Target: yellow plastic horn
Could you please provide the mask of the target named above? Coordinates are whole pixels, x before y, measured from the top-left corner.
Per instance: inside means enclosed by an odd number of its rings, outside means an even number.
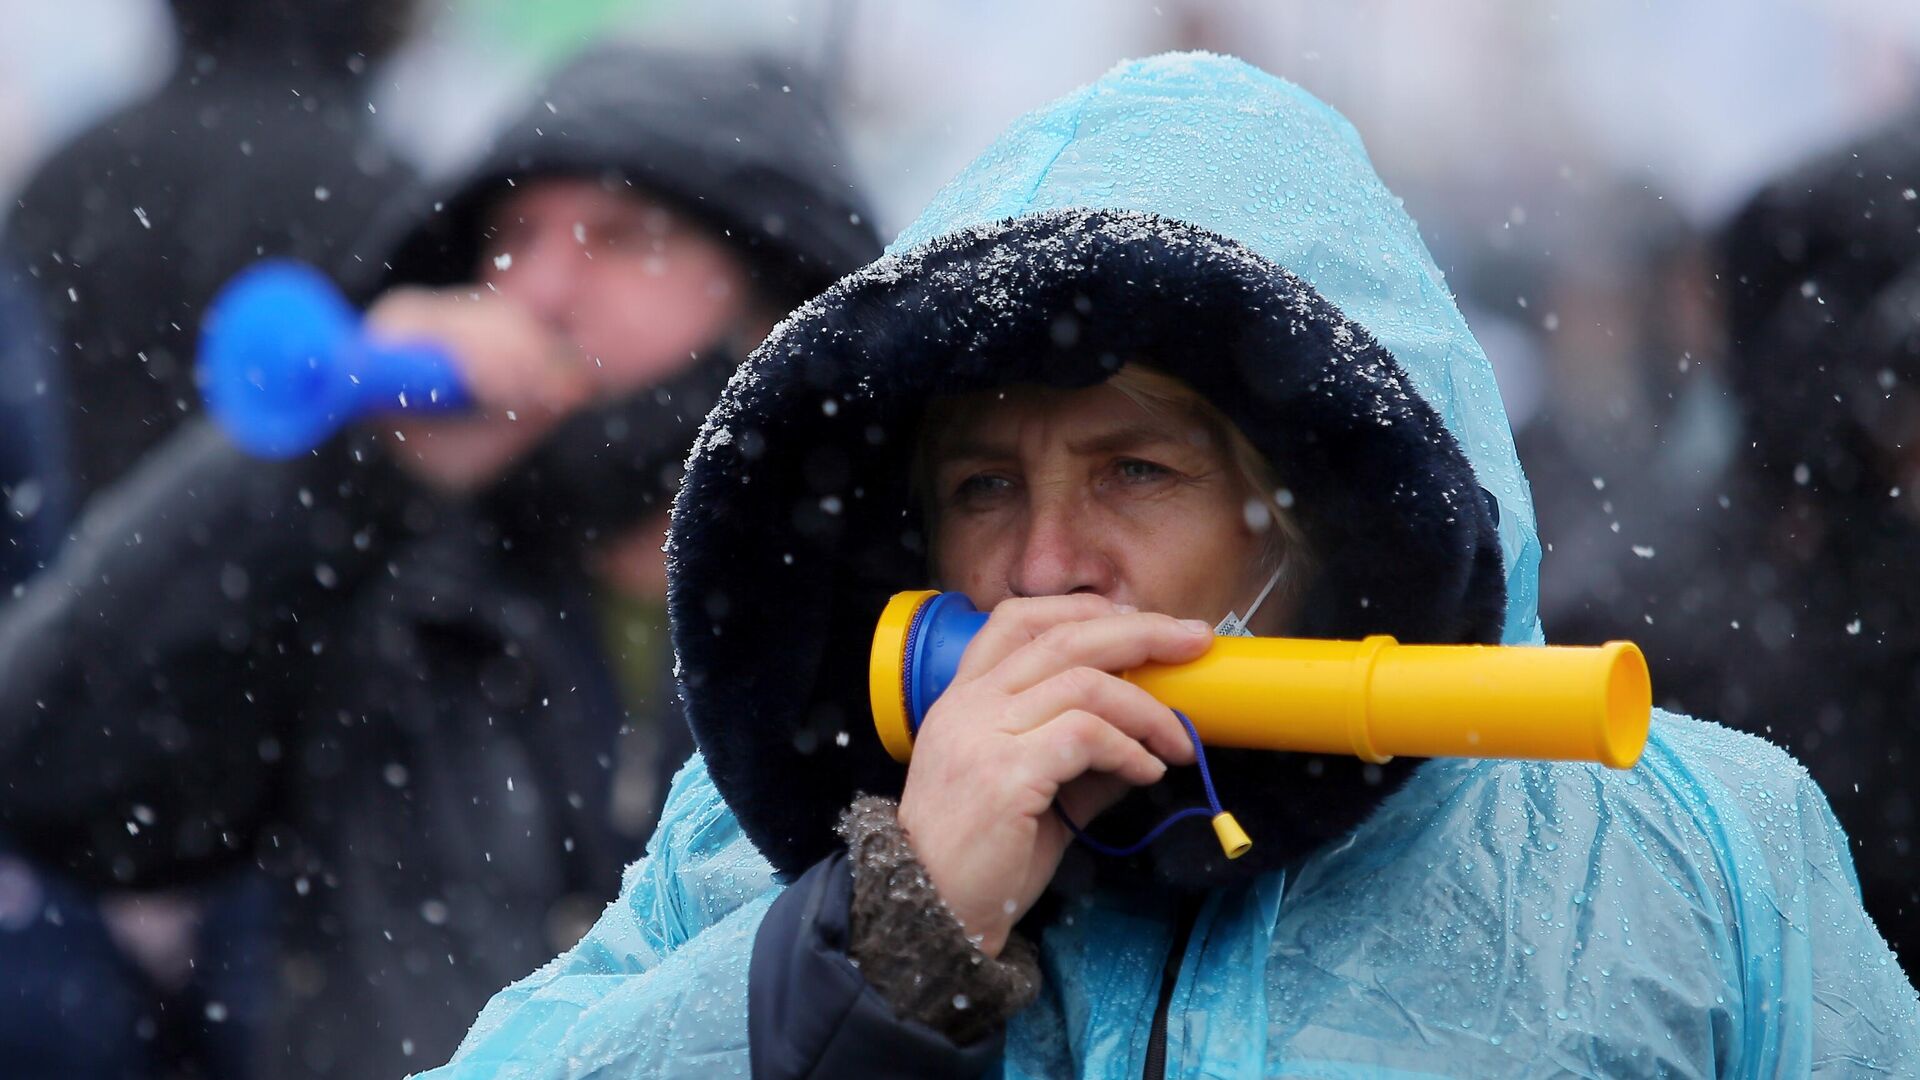
[[[1593,761],[1618,769],[1632,768],[1644,748],[1650,722],[1651,688],[1645,658],[1632,642],[1613,642],[1599,647],[1405,646],[1383,635],[1361,641],[1220,637],[1202,658],[1180,665],[1146,665],[1123,676],[1189,717],[1207,746],[1350,755],[1377,763],[1395,756],[1499,758]],[[956,594],[898,593],[877,628],[870,668],[870,694],[881,739],[896,760],[907,761],[920,717],[950,681],[960,653],[985,618]]]

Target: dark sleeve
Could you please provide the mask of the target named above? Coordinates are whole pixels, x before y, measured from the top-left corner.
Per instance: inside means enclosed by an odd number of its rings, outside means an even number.
[[[750,1058],[754,1080],[843,1077],[898,1078],[942,1077],[971,1078],[985,1074],[999,1059],[1003,1037],[998,1033],[961,1047],[924,1024],[899,1018],[878,989],[868,983],[847,952],[853,881],[845,854],[837,854],[812,867],[774,902],[757,932],[750,968],[749,1009]]]
[[[325,651],[346,596],[382,569],[412,487],[388,461],[343,440],[290,463],[248,459],[204,423],[186,426],[90,505],[57,558],[0,611],[0,826],[19,843],[90,881],[158,885],[192,876],[243,853],[269,801],[287,745],[284,729],[309,688],[314,656]]]
[[[870,1076],[980,1076],[999,1060],[1006,1021],[1035,1000],[1041,979],[1037,955],[1024,936],[1011,934],[997,959],[984,954],[941,897],[915,855],[892,800],[863,795],[844,811],[836,828],[848,850],[817,865],[774,902],[758,933],[750,973],[750,1047],[755,1077]]]

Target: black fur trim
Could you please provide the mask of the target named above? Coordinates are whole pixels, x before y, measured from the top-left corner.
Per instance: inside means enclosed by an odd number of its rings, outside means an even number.
[[[875,618],[893,592],[926,586],[925,543],[907,479],[920,415],[929,398],[1017,383],[1081,386],[1103,381],[1126,356],[1142,356],[1193,386],[1227,414],[1277,468],[1321,569],[1296,634],[1346,638],[1388,632],[1409,643],[1497,642],[1505,613],[1504,576],[1493,516],[1462,450],[1389,353],[1303,281],[1229,240],[1187,224],[1140,213],[1063,210],[959,233],[851,276],[793,315],[738,372],[691,454],[670,537],[671,613],[689,719],[716,783],[756,844],[781,872],[796,873],[833,850],[835,819],[859,792],[897,796],[905,773],[878,744],[867,704],[867,661]],[[1232,864],[1237,872],[1289,860],[1351,829],[1408,773],[1409,762],[1369,772],[1356,761],[1267,753],[1209,753],[1223,799],[1256,839],[1257,861]],[[1183,880],[1204,880],[1224,870],[1203,841],[1176,828],[1155,849],[1160,870]],[[1153,801],[1193,802],[1187,769],[1148,798],[1101,821],[1118,836],[1154,814]]]

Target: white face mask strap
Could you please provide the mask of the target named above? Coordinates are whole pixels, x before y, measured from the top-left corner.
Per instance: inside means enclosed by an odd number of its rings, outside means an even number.
[[[1277,567],[1260,593],[1244,617],[1235,612],[1230,612],[1215,628],[1216,635],[1235,636],[1253,636],[1247,624],[1268,597],[1279,581],[1285,569],[1285,557]]]
[[[1251,620],[1278,583],[1285,569],[1285,558],[1283,557],[1264,587],[1242,620],[1243,623]]]

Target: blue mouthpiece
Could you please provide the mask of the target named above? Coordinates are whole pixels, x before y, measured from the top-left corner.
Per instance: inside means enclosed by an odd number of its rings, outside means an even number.
[[[203,321],[199,355],[199,382],[209,413],[235,443],[256,457],[287,458],[307,452],[346,425],[366,415],[395,411],[423,412],[461,409],[471,399],[447,351],[433,342],[377,342],[366,335],[359,315],[324,276],[301,263],[268,259],[230,280],[210,305]]]
[[[909,630],[904,651],[904,683],[910,731],[916,734],[929,709],[953,681],[966,647],[987,621],[989,614],[978,611],[966,596],[957,592],[943,592],[926,601],[919,609]]]

